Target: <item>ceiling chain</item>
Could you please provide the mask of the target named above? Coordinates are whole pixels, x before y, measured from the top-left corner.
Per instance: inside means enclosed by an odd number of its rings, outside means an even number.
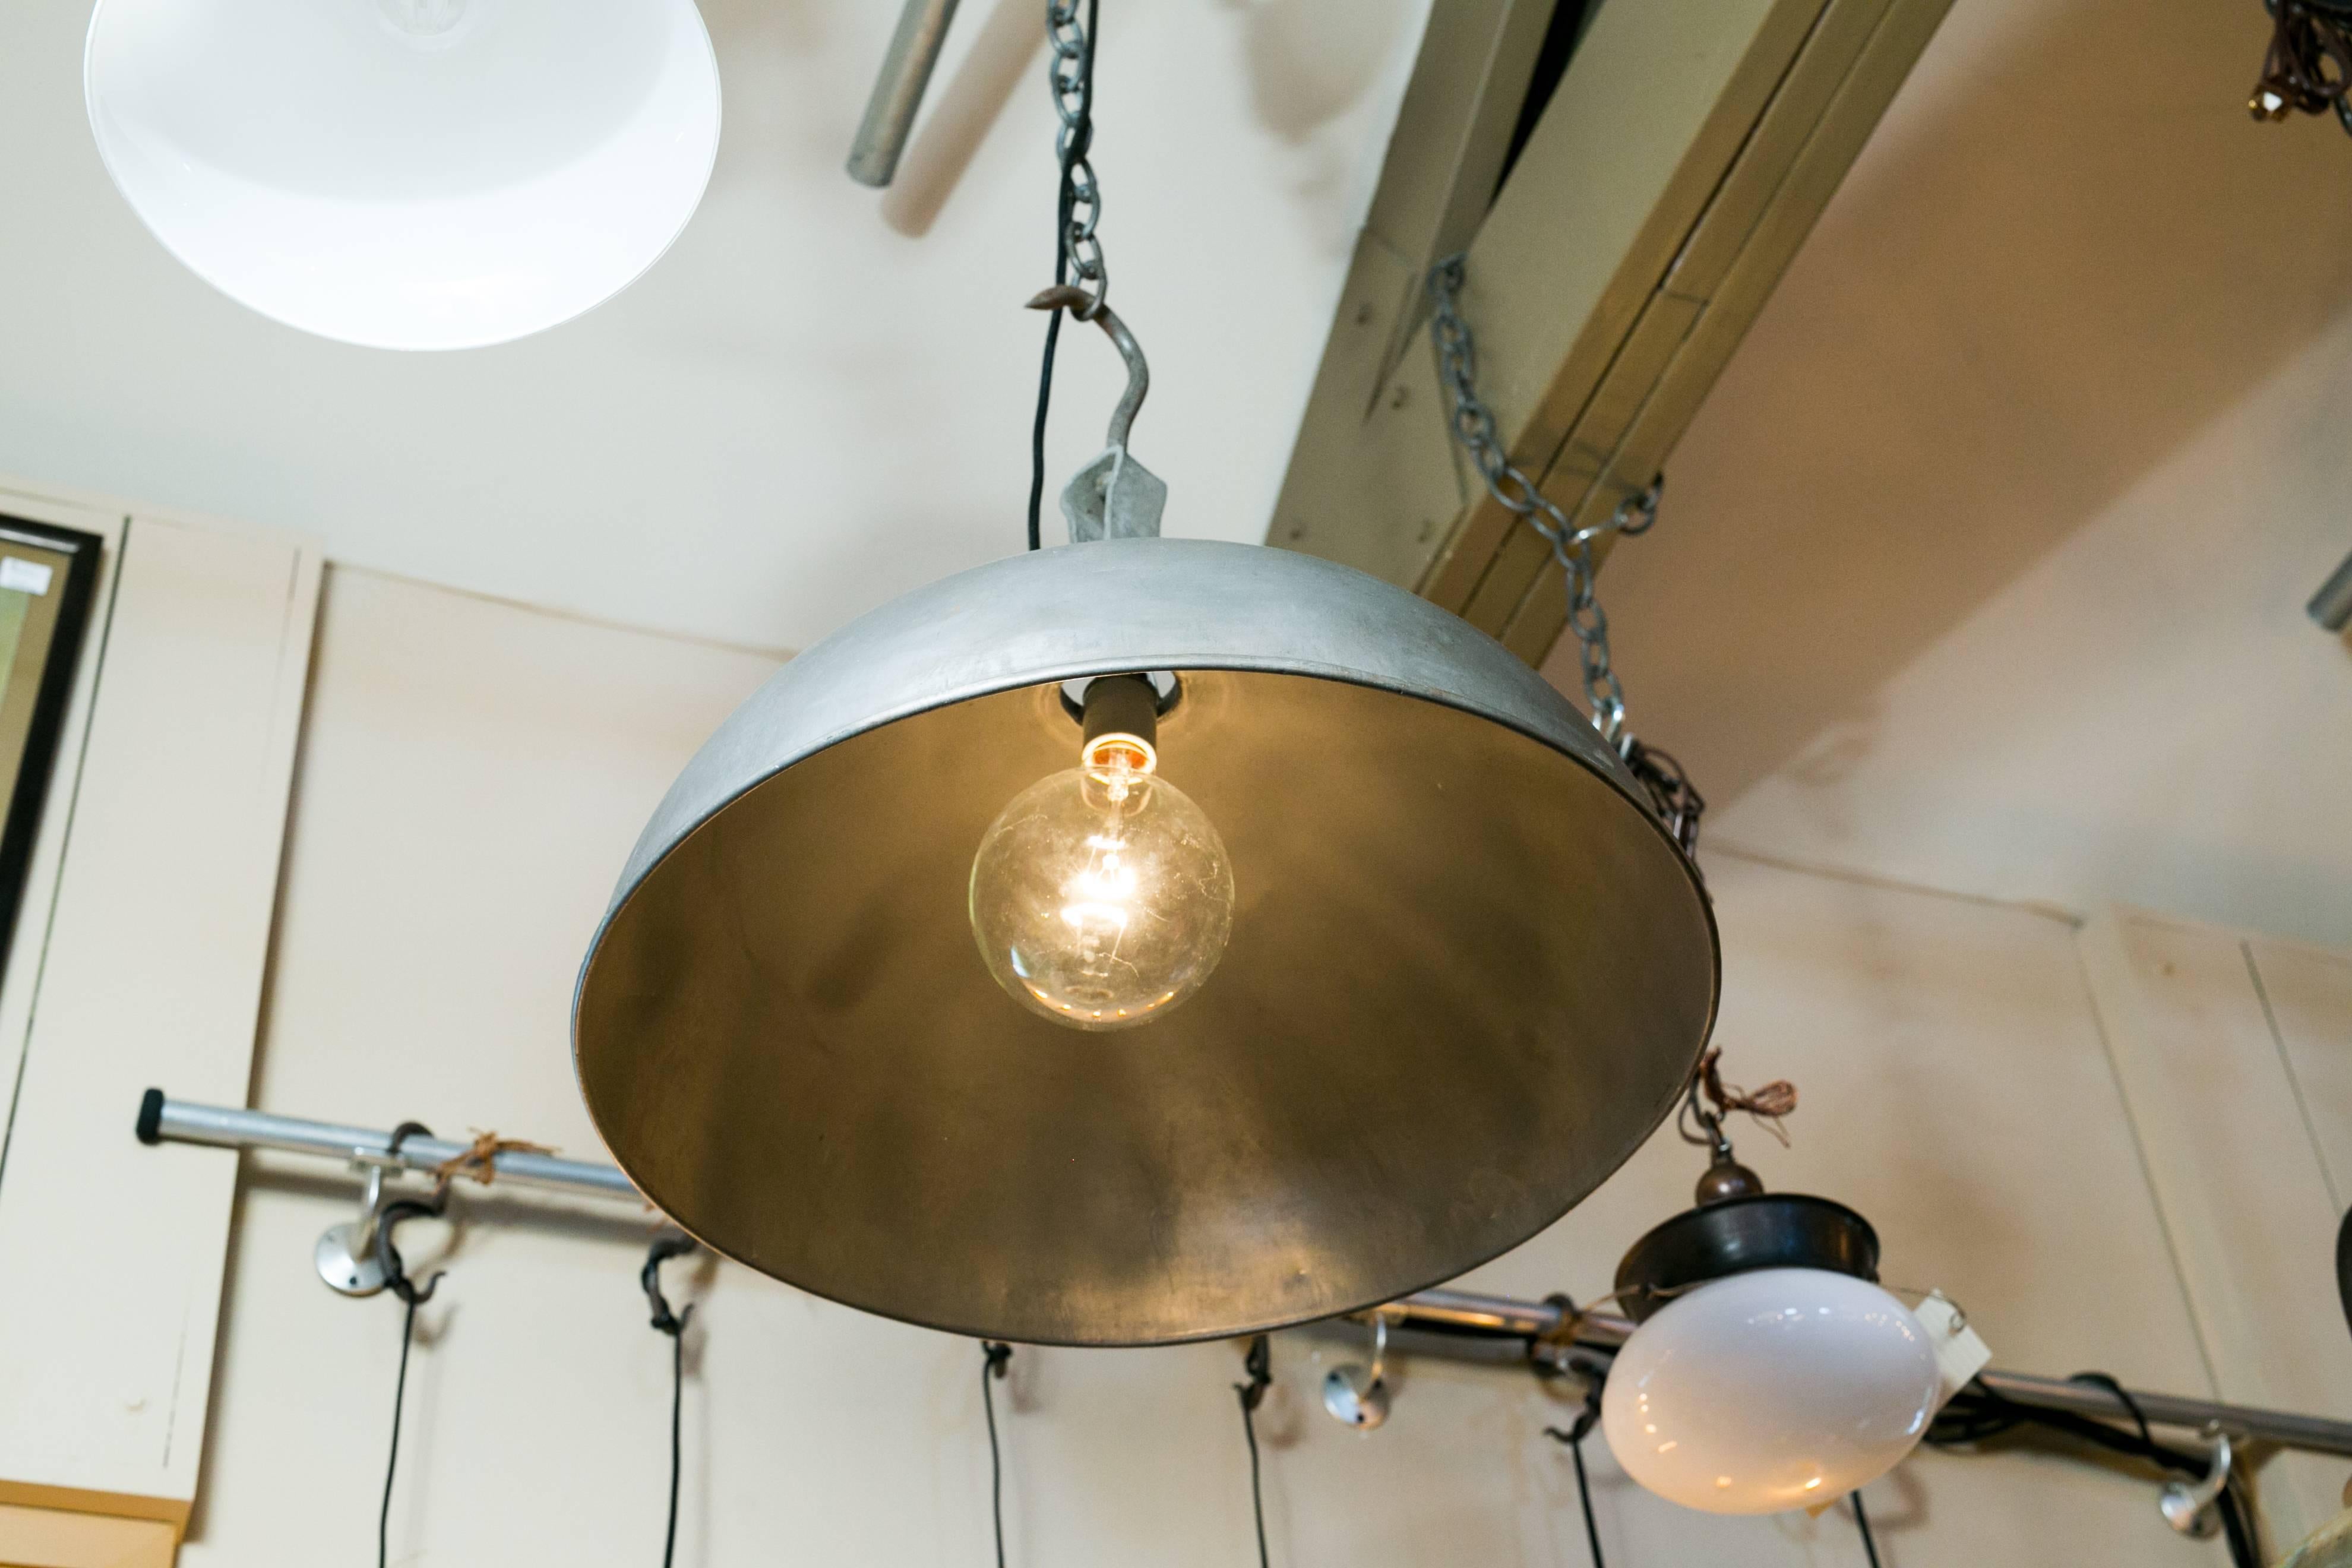
[[[1092,5],[1085,21],[1079,16],[1083,0],[1049,0],[1047,31],[1053,55],[1049,68],[1052,96],[1060,124],[1055,144],[1063,179],[1062,197],[1065,254],[1073,275],[1068,280],[1090,293],[1090,304],[1073,311],[1080,320],[1091,321],[1108,297],[1108,266],[1096,232],[1101,208],[1099,189],[1089,158],[1093,131],[1092,110],[1094,46]]]
[[[1567,516],[1506,454],[1493,414],[1476,392],[1475,340],[1457,304],[1464,278],[1464,258],[1459,253],[1436,264],[1427,280],[1433,306],[1431,330],[1452,407],[1452,430],[1478,469],[1493,500],[1543,536],[1566,578],[1568,625],[1580,644],[1582,679],[1592,724],[1613,745],[1622,739],[1625,719],[1624,692],[1612,662],[1608,620],[1596,597],[1592,541],[1609,532],[1637,536],[1654,522],[1664,476],[1654,479],[1643,490],[1622,500],[1607,521],[1581,530],[1572,529]]]
[[[1607,617],[1597,598],[1592,543],[1605,534],[1637,536],[1655,524],[1664,475],[1654,476],[1643,489],[1622,500],[1606,521],[1578,530],[1536,482],[1508,458],[1492,412],[1477,393],[1475,336],[1458,307],[1465,258],[1457,253],[1433,267],[1427,284],[1432,304],[1431,331],[1452,409],[1452,431],[1475,465],[1493,500],[1541,535],[1564,574],[1568,626],[1579,643],[1581,677],[1592,725],[1620,753],[1685,855],[1694,852],[1705,801],[1672,756],[1641,743],[1627,729],[1624,691],[1612,662]]]

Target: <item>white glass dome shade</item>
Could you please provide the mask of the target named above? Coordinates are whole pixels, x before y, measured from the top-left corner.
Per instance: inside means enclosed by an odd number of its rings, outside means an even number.
[[[1826,1503],[1883,1475],[1916,1447],[1937,1407],[1940,1381],[1927,1331],[1898,1300],[1873,1282],[1824,1268],[1775,1268],[1732,1274],[1697,1287],[1658,1310],[1627,1340],[1610,1372],[1602,1400],[1602,1428],[1619,1465],[1646,1489],[1691,1509],[1728,1515],[1773,1512]]]
[[[223,292],[270,318],[331,339],[393,349],[453,349],[506,342],[566,321],[609,298],[651,267],[685,226],[707,183],[719,135],[719,86],[714,53],[693,0],[99,0],[87,39],[84,85],[93,132],[106,169],[138,216],[176,258]]]

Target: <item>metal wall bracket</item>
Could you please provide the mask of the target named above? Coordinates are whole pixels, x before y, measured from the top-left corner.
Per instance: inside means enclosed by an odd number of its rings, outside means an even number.
[[[2222,1527],[2216,1504],[2231,1479],[2232,1451],[2229,1436],[2216,1425],[2210,1425],[2204,1432],[2211,1457],[2208,1475],[2199,1482],[2171,1481],[2165,1484],[2159,1492],[2158,1508],[2168,1524],[2180,1534],[2198,1539],[2210,1538]]]
[[[352,1169],[364,1171],[364,1184],[359,1218],[331,1226],[321,1234],[314,1248],[314,1264],[323,1282],[342,1295],[362,1299],[381,1292],[388,1282],[375,1247],[383,1201],[385,1166],[381,1158],[362,1150],[352,1151]]]

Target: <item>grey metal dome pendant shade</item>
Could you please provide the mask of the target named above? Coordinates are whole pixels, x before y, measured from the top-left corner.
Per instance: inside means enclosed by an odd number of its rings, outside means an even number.
[[[1028,552],[936,583],[868,615],[791,662],[719,729],[669,792],[632,855],[579,980],[575,1059],[587,1106],[616,1160],[655,1204],[718,1252],[852,1307],[961,1333],[1035,1343],[1144,1344],[1234,1335],[1360,1309],[1451,1278],[1542,1230],[1611,1174],[1675,1105],[1707,1037],[1718,994],[1717,939],[1703,888],[1617,756],[1563,698],[1491,638],[1414,595],[1342,566],[1268,547],[1120,537]],[[1158,723],[1160,766],[1223,834],[1237,893],[1228,947],[1199,993],[1138,1028],[1089,1034],[1040,1017],[998,989],[974,945],[965,901],[976,846],[1009,799],[1073,761],[1081,737],[1061,691],[1075,678],[1172,670],[1181,694]]]

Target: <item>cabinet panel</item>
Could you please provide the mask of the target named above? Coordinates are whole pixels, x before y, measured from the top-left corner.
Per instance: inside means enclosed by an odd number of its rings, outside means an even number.
[[[196,1484],[236,1172],[234,1154],[184,1150],[165,1160],[131,1137],[141,1090],[158,1083],[189,1098],[236,1104],[247,1096],[320,572],[315,552],[285,537],[136,515],[127,521],[53,910],[29,991],[31,1024],[0,1174],[0,1276],[47,1286],[0,1296],[0,1489],[36,1489],[103,1511],[121,1508],[121,1496],[162,1500],[182,1518]]]

